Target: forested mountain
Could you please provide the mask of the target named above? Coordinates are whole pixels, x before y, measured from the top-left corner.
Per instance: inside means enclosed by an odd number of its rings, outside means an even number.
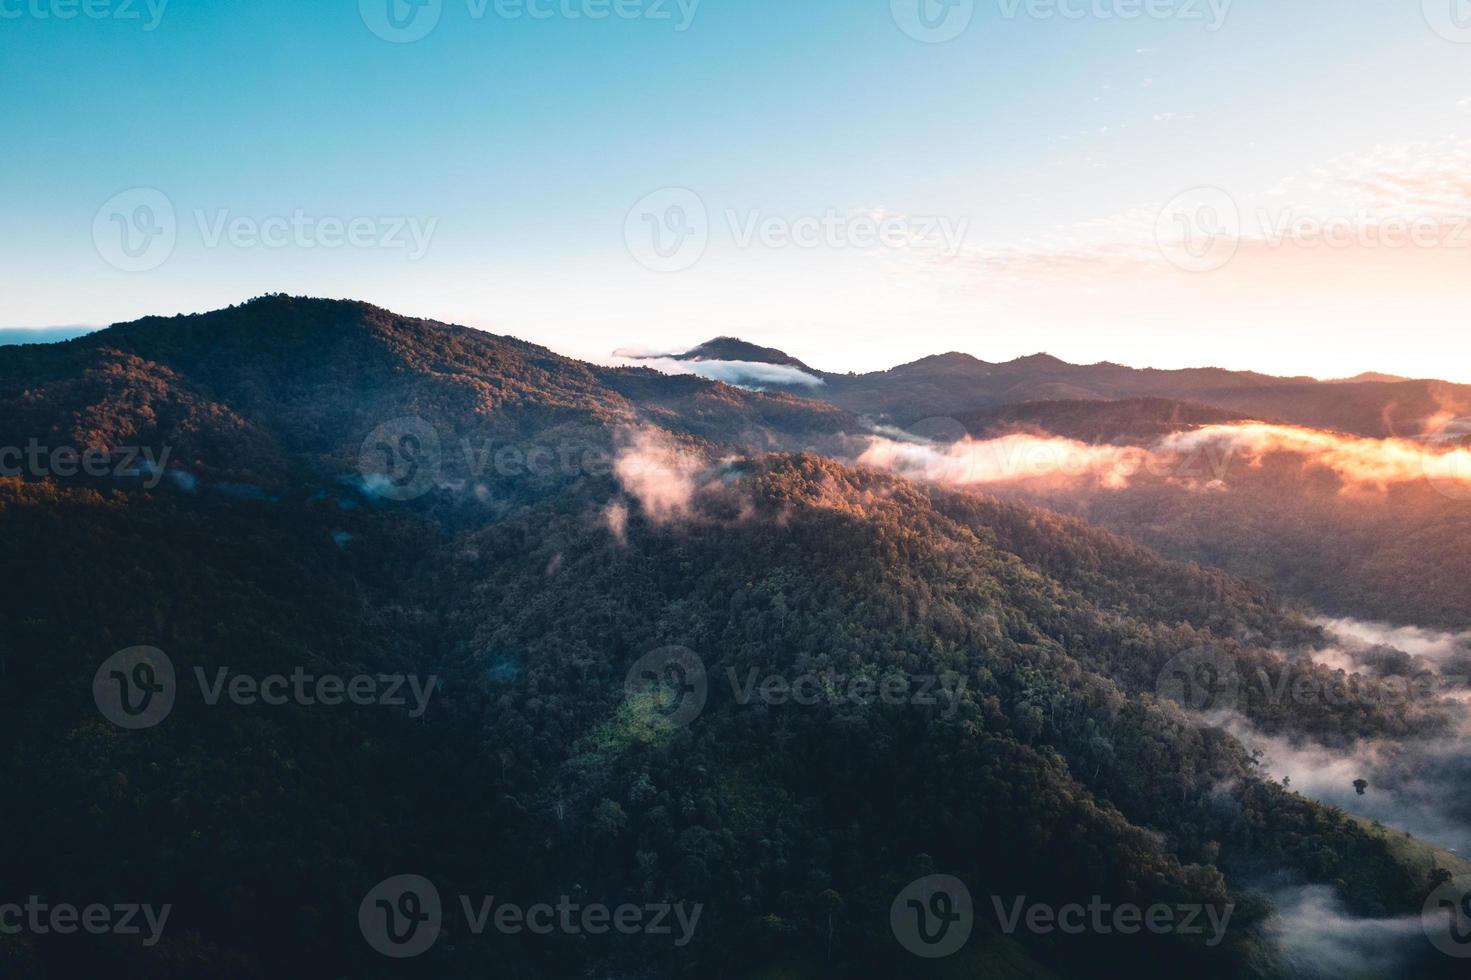
[[[1240,421],[1248,417],[1240,413],[1196,403],[1158,398],[1138,398],[1115,401],[1035,401],[1004,405],[960,414],[955,419],[969,434],[980,437],[1028,429],[1045,432],[1088,443],[1147,444],[1161,436],[1202,426]]]
[[[1174,370],[1140,369],[1109,363],[1074,365],[1043,353],[995,364],[964,353],[953,352],[928,357],[883,371],[855,375],[814,371],[824,382],[823,388],[799,390],[853,412],[905,426],[935,416],[955,417],[1002,406],[1028,402],[1160,398],[1204,404],[1261,419],[1270,419],[1376,437],[1415,435],[1425,431],[1426,421],[1440,414],[1471,415],[1471,387],[1432,380],[1408,380],[1376,375],[1331,382],[1210,368]],[[734,352],[749,347],[761,352],[748,358],[766,363],[802,363],[783,353],[726,337],[695,349],[685,356],[700,359],[698,352],[717,343]]]
[[[55,347],[0,348],[0,444],[149,451],[136,472],[70,473],[57,460],[0,478],[0,532],[21,570],[0,593],[6,831],[0,877],[15,894],[104,895],[174,906],[161,940],[0,933],[0,974],[21,977],[501,976],[505,977],[1292,976],[1272,901],[1283,886],[1330,889],[1346,916],[1417,916],[1432,884],[1398,835],[1308,800],[1265,775],[1253,751],[1160,684],[1202,650],[1219,670],[1328,687],[1343,677],[1312,659],[1331,638],[1266,588],[1025,504],[927,486],[791,448],[841,443],[857,420],[831,405],[642,370],[595,368],[530,345],[349,303],[272,297],[210,315],[138,321]],[[474,935],[459,912],[459,897],[700,906],[686,943],[650,935]],[[1457,724],[1453,703],[1287,705],[1246,684],[1232,708],[1264,733],[1328,744],[1439,737]],[[1004,934],[991,898],[1230,907],[1224,934]],[[433,676],[425,707],[210,702],[193,678],[235,675]],[[951,961],[920,960],[897,946],[889,908],[908,881],[932,872],[959,875],[976,891],[976,935]],[[363,941],[358,907],[377,882],[411,871],[437,883],[446,915],[432,948],[408,962],[383,958]],[[127,731],[99,712],[93,677],[114,653],[143,645],[166,652],[180,680],[172,713],[153,727]],[[680,688],[632,684],[648,655],[679,649]],[[1424,943],[1403,950],[1404,970],[1449,977],[1457,964]],[[805,679],[813,697],[750,697],[754,685]]]

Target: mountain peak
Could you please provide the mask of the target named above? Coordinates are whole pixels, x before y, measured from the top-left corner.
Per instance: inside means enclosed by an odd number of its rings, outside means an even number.
[[[930,355],[919,359],[905,366],[909,367],[918,366],[938,366],[961,367],[973,365],[981,365],[986,363],[970,354],[954,351],[942,354]]]
[[[1064,367],[1069,366],[1067,362],[1044,352],[1040,352],[1032,355],[1017,358],[1008,363],[1012,365],[1036,368],[1043,367]]]
[[[682,354],[676,355],[674,359],[685,361],[720,360],[727,361],[742,361],[790,366],[806,371],[812,371],[806,364],[778,349],[760,346],[732,336],[720,336],[701,344]]]

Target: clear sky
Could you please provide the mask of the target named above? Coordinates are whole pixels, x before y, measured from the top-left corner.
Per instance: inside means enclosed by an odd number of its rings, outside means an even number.
[[[396,310],[511,333],[578,356],[605,358],[615,348],[683,349],[716,334],[738,334],[831,370],[871,369],[954,348],[994,361],[1045,350],[1067,359],[1168,367],[1203,364],[1335,377],[1371,370],[1471,380],[1471,12],[1465,0],[250,0],[0,0],[1,327],[112,323],[146,314],[206,310],[273,291],[362,298]]]

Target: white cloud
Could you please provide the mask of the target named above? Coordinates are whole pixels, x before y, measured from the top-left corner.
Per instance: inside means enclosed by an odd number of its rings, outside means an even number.
[[[620,362],[642,367],[649,367],[667,374],[698,376],[736,386],[757,390],[776,385],[816,388],[825,385],[823,379],[792,366],[747,361],[721,360],[686,361],[668,357],[634,356],[624,350],[614,354]]]
[[[623,444],[615,457],[614,472],[624,491],[637,500],[648,519],[655,524],[669,523],[689,515],[695,495],[708,464],[702,457],[681,447],[666,434],[652,427],[623,433]],[[617,509],[605,513],[606,526],[621,538],[626,526],[627,512],[625,507],[620,513]]]

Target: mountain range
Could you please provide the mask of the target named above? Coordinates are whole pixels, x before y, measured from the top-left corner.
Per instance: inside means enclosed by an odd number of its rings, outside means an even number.
[[[820,398],[849,411],[904,425],[939,416],[954,416],[987,408],[1031,402],[1160,398],[1203,403],[1254,417],[1377,437],[1418,435],[1426,431],[1427,421],[1443,413],[1471,415],[1471,386],[1432,380],[1412,380],[1370,373],[1346,380],[1322,381],[1304,377],[1282,378],[1256,373],[1207,368],[1176,370],[1138,369],[1110,363],[1073,365],[1045,353],[994,364],[957,351],[931,356],[886,370],[863,374],[840,374],[815,369],[783,352],[723,336],[672,358],[685,361],[713,360],[794,367],[821,380],[822,386],[814,391],[801,384],[764,384]]]
[[[1298,976],[1318,906],[1366,929],[1418,917],[1438,871],[1471,872],[1440,840],[1409,835],[1297,791],[1265,767],[1254,737],[1337,751],[1392,745],[1400,777],[1428,780],[1455,760],[1415,754],[1458,738],[1465,705],[1441,694],[1417,702],[1289,703],[1271,693],[1373,681],[1428,667],[1424,656],[1378,645],[1343,673],[1344,640],[1318,613],[1350,613],[1382,565],[1334,587],[1274,566],[1276,528],[1248,517],[1277,486],[1282,511],[1300,515],[1343,489],[1275,455],[1211,492],[1177,487],[1166,476],[1108,489],[934,480],[879,461],[882,451],[935,453],[1007,436],[1143,446],[1264,417],[1303,426],[1314,416],[1407,426],[1462,390],[1436,382],[1321,383],[1218,372],[1152,372],[1034,358],[999,366],[951,354],[870,376],[821,375],[821,389],[753,391],[694,376],[580,363],[531,344],[350,302],[271,296],[205,315],[147,318],[56,345],[0,348],[0,493],[0,530],[22,570],[0,594],[8,630],[0,645],[8,832],[0,876],[17,894],[94,895],[172,904],[162,940],[0,934],[5,976],[848,977]],[[461,896],[702,909],[686,943],[630,934],[477,934],[458,913]],[[1009,930],[990,910],[1016,900],[1204,908],[1229,919],[1223,933],[1064,934]],[[211,700],[201,678],[296,675],[433,679],[426,708]],[[890,910],[908,883],[938,873],[973,883],[975,930],[962,952],[944,961],[915,958],[895,944]],[[377,883],[410,872],[436,883],[445,913],[424,954],[400,963],[364,943],[358,912]],[[141,646],[165,653],[178,680],[171,714],[132,730],[107,715],[95,680],[110,657]],[[1431,539],[1423,488],[1397,487],[1363,520],[1345,502],[1322,526],[1378,534],[1395,521]],[[1235,550],[1203,561],[1215,538],[1179,541],[1183,495],[1231,501]],[[1451,976],[1456,962],[1398,932],[1374,954],[1398,975]],[[720,339],[701,356],[812,370],[780,353]],[[1245,680],[1228,701],[1194,696],[1199,664]],[[1420,557],[1448,579],[1460,574],[1454,537]],[[1471,611],[1457,591],[1420,604],[1449,622]],[[902,429],[944,413],[961,428],[938,438]],[[1471,803],[1455,796],[1443,814],[1458,821]]]

